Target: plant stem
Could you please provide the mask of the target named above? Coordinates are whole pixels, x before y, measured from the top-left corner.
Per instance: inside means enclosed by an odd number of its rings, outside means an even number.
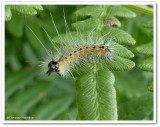
[[[99,33],[100,33],[104,25],[104,19],[106,15],[106,7],[108,6],[102,5],[103,10],[100,15],[99,18],[101,22],[98,24],[96,31]]]
[[[152,16],[153,16],[153,10],[152,9],[147,7],[148,6],[143,5],[145,6],[139,5],[140,6],[136,5],[123,5],[126,7],[130,9],[132,9],[141,13],[146,14]]]

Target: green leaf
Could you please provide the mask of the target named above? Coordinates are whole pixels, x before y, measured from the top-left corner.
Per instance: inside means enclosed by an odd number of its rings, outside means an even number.
[[[82,30],[91,30],[97,26],[99,24],[100,20],[101,19],[96,18],[98,19],[92,18],[87,19],[82,21],[75,22],[77,23],[72,23],[71,27],[75,30],[77,29]]]
[[[34,116],[36,120],[51,120],[56,119],[59,115],[67,110],[71,104],[73,100],[73,97],[69,95],[62,95],[64,96],[60,95],[62,96],[56,96],[52,97],[52,99],[46,103],[40,105],[37,109],[33,114],[33,116]]]
[[[48,92],[51,88],[52,86],[50,82],[44,81],[41,81],[32,83],[33,84],[29,86],[30,87],[23,89],[25,90],[17,91],[17,92],[13,98],[9,102],[8,101],[9,105],[12,105],[11,109],[17,112],[20,112],[22,114],[26,114],[28,111],[30,109],[36,104],[43,98],[45,97]],[[22,101],[19,101],[20,100]]]
[[[146,77],[143,76],[144,73],[140,70],[138,69],[134,69],[128,72],[114,72],[115,77],[115,81],[114,85],[116,90],[117,100],[117,102],[118,106],[123,103],[129,101],[127,100],[132,100],[134,98],[142,96],[146,90],[146,84],[147,80]]]
[[[6,22],[7,25],[6,26],[7,29],[10,33],[11,34],[15,36],[16,37],[21,37],[23,35],[23,31],[25,20],[24,19],[19,17],[19,15],[14,14],[16,15],[12,16],[12,20],[10,22]],[[17,24],[19,25],[14,25]]]
[[[13,56],[12,54],[9,58],[9,64],[11,68],[15,71],[17,71],[21,69],[22,67],[22,66],[17,57],[13,54]]]
[[[111,59],[106,61],[105,64],[103,64],[105,68],[107,68],[111,71],[128,71],[132,69],[135,65],[136,64],[132,61],[128,59],[122,57],[116,56],[112,56],[112,58]]]
[[[128,18],[132,18],[136,17],[136,14],[132,11],[124,7],[120,6],[112,6],[108,8],[108,11],[109,15],[113,15],[114,16]]]
[[[116,97],[116,93],[113,84],[115,80],[114,75],[109,71],[103,69],[99,69],[99,68],[94,66],[93,68],[90,68],[90,72],[85,74],[77,79],[76,83],[77,87],[77,102],[79,114],[80,119],[85,120],[116,120],[117,118],[117,114]]]
[[[23,54],[25,58],[27,61],[28,62],[32,62],[32,65],[34,61],[36,64],[38,60],[36,54],[32,49],[31,46],[27,43],[26,42],[23,46],[23,48],[24,54]]]
[[[140,62],[138,65],[139,68],[145,71],[153,72],[153,57],[149,57],[151,58],[148,58]]]
[[[10,8],[17,12],[21,14],[28,15],[28,16],[31,15],[36,15],[37,13],[37,12],[34,8],[29,6],[30,5],[13,5],[9,6],[12,7]]]
[[[42,11],[43,9],[44,8],[40,5],[6,5],[5,8],[5,20],[7,21],[11,20],[12,14],[11,10],[13,10],[18,13],[26,16],[32,16],[37,14],[37,11]]]
[[[125,103],[121,104],[118,111],[119,116],[119,120],[144,120],[153,119],[153,96],[151,92],[149,93],[147,93],[140,97],[136,98],[134,98]],[[151,119],[150,117],[151,115]]]
[[[144,44],[137,47],[136,48],[135,50],[139,53],[145,55],[149,56],[153,56],[153,44],[151,41],[150,43]]]
[[[143,25],[142,23],[143,27],[150,29],[154,30],[153,29],[153,19],[151,19],[147,21],[144,21]]]
[[[25,35],[26,35],[31,46],[37,51],[37,50],[41,50],[42,52],[43,48],[41,44],[40,44],[36,37],[34,37],[33,33],[28,29],[30,28],[25,27]],[[36,24],[32,24],[28,26],[33,30],[31,31],[37,32],[35,33],[39,39],[43,42],[44,42],[44,38],[42,30],[40,27],[35,25]]]
[[[37,10],[42,11],[43,11],[43,7],[40,5],[30,5],[28,6],[32,7]]]
[[[106,6],[100,5],[94,5],[92,6],[86,6],[76,11],[74,14],[75,15],[79,18],[84,18],[89,17],[93,16],[91,17],[96,17],[100,16],[100,15],[102,11],[103,13],[104,9],[107,14],[107,18],[109,16],[115,16],[127,18],[131,18],[136,17],[136,14],[132,11],[124,7],[118,5],[116,6],[104,5]]]
[[[11,20],[12,15],[11,11],[10,6],[7,6],[6,4],[5,9],[5,21],[7,21]]]
[[[153,13],[153,8],[151,8],[146,5],[123,5],[126,7],[137,11],[144,14],[151,15],[152,17]]]
[[[113,50],[113,54],[115,54],[122,57],[127,58],[133,58],[134,56],[134,54],[129,50],[125,47],[113,41],[112,41],[110,45],[112,45],[113,49],[112,47]]]
[[[132,38],[133,37],[126,32],[120,29],[111,27],[107,27],[103,29],[102,32],[103,35],[106,35],[106,39],[111,39],[116,42],[123,45],[133,45],[137,42]]]
[[[76,21],[76,23],[72,23],[71,25],[74,30],[84,30],[84,31],[88,30],[92,30],[92,29],[97,27],[100,23],[102,23],[101,17],[100,16],[103,11],[106,11],[104,10],[108,7],[106,6],[101,6],[103,5],[96,6],[98,5],[94,5],[92,6],[86,6],[82,8],[81,8],[74,12],[73,17],[77,17],[79,19],[83,19],[84,17],[84,20]]]
[[[5,97],[6,99],[13,94],[13,93],[22,88],[24,88],[24,86],[30,84],[28,83],[32,82],[33,78],[35,74],[35,72],[33,72],[26,70],[21,70],[16,72],[18,73],[15,75],[15,73],[12,73],[6,77],[5,93]]]
[[[117,16],[127,18],[132,18],[136,16],[135,13],[130,10],[126,8],[121,6],[117,6],[99,5],[96,5],[92,6],[86,6],[77,10],[74,14],[74,17],[77,17],[79,21],[75,22],[77,23],[72,23],[72,28],[75,29],[83,30],[87,30],[95,28],[98,30],[105,26],[105,25],[110,26],[115,25],[119,27],[121,26],[121,22],[114,16]],[[107,22],[110,22],[108,25]]]
[[[99,6],[95,5],[90,5],[92,6],[86,6],[82,8],[81,8],[74,12],[74,15],[76,15],[78,19],[79,18],[94,17],[98,17],[100,14],[104,9],[103,7],[105,6],[101,5],[97,5]]]
[[[57,119],[60,120],[77,120],[78,111],[76,107],[72,107],[64,113],[60,115],[61,116]]]

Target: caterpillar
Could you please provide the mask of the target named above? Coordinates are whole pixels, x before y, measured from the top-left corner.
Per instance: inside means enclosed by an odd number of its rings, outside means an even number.
[[[87,63],[91,63],[95,60],[100,62],[103,60],[107,60],[111,59],[113,52],[114,51],[111,45],[108,43],[102,38],[97,39],[93,39],[93,36],[83,37],[76,37],[74,40],[73,37],[70,35],[66,35],[68,36],[67,38],[69,39],[63,39],[62,38],[63,42],[57,44],[55,43],[54,45],[55,49],[54,47],[55,52],[53,53],[56,55],[53,55],[52,51],[48,56],[44,61],[41,61],[41,66],[47,70],[48,68],[48,71],[46,72],[48,76],[51,75],[52,72],[55,72],[64,77],[71,73],[71,71],[75,69],[77,65],[78,65],[83,62],[85,65],[86,61]]]
[[[107,60],[111,60],[112,56],[118,52],[114,52],[114,48],[116,47],[117,43],[113,41],[110,37],[109,33],[103,36],[99,36],[94,30],[95,30],[95,28],[91,30],[86,32],[82,35],[83,34],[79,31],[73,32],[71,33],[68,26],[65,18],[65,14],[64,13],[64,18],[66,29],[66,33],[64,37],[58,33],[60,32],[58,31],[52,16],[51,14],[52,22],[58,35],[56,39],[54,40],[58,40],[59,43],[53,43],[51,38],[48,34],[44,28],[43,29],[52,43],[54,54],[52,53],[52,49],[49,53],[49,51],[38,38],[32,30],[28,27],[31,31],[34,34],[41,44],[45,49],[48,55],[47,58],[42,61],[40,61],[40,65],[43,70],[49,76],[54,72],[58,73],[59,75],[63,77],[70,75],[73,69],[74,71],[79,63],[91,63],[91,65],[93,61],[97,61],[100,63]],[[108,36],[107,38],[105,37]]]
[[[49,70],[47,72],[48,76],[49,74],[50,76],[51,72],[56,72],[61,75],[64,76],[66,72],[65,71],[66,67],[71,68],[68,66],[75,66],[70,64],[74,64],[79,63],[76,61],[81,61],[85,59],[89,60],[89,59],[91,56],[93,60],[93,56],[98,57],[98,55],[102,58],[100,59],[105,59],[110,57],[111,55],[111,50],[107,47],[109,46],[96,46],[96,45],[91,47],[87,46],[82,48],[77,49],[79,50],[70,51],[72,52],[68,55],[65,55],[61,57],[60,58],[58,61],[55,61],[53,60],[48,63],[48,66]],[[89,58],[86,58],[87,57]],[[69,69],[68,70],[69,72]]]

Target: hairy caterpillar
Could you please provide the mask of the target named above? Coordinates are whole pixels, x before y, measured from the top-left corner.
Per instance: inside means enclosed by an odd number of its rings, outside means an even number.
[[[53,61],[49,62],[48,66],[49,70],[47,72],[48,75],[50,75],[52,71],[53,73],[54,71],[60,74],[61,75],[65,75],[63,69],[64,71],[64,66],[71,66],[68,64],[72,64],[76,63],[75,61],[79,60],[83,60],[83,57],[88,56],[88,57],[92,57],[92,55],[96,55],[98,54],[105,58],[105,57],[109,58],[108,57],[111,53],[111,51],[107,48],[109,47],[102,46],[98,46],[88,47],[89,46],[82,48],[77,49],[79,50],[74,50],[73,52],[68,55],[66,55],[62,56],[58,61],[51,60]]]
[[[72,70],[74,70],[79,63],[84,62],[82,63],[89,62],[87,63],[94,61],[92,60],[96,60],[100,62],[103,60],[108,60],[112,57],[113,49],[109,44],[104,42],[106,41],[101,38],[99,39],[94,39],[90,36],[87,37],[82,39],[82,37],[80,38],[78,37],[74,39],[73,38],[71,35],[67,35],[68,37],[68,39],[64,40],[63,38],[63,43],[59,44],[60,45],[54,44],[56,52],[54,53],[55,55],[51,52],[49,54],[47,60],[42,61],[41,64],[45,70],[48,68],[47,74],[49,75],[53,72],[57,72],[59,75],[64,76],[68,75],[69,72],[70,74]]]
[[[76,46],[75,48],[73,47],[72,49],[70,48],[69,52],[61,55],[58,60],[54,60],[54,57],[48,64],[49,71],[48,69],[47,74],[50,75],[52,71],[53,72],[56,72],[61,75],[64,76],[80,62],[89,62],[89,60],[92,60],[98,58],[100,60],[104,59],[108,59],[110,58],[112,53],[109,47],[110,46],[105,45],[101,45],[91,44],[87,46]]]
[[[66,28],[66,34],[64,37],[58,33],[60,32],[58,31],[52,16],[51,14],[52,22],[58,35],[57,39],[59,43],[53,43],[51,38],[45,30],[44,28],[43,28],[48,37],[52,43],[54,52],[48,50],[29,27],[28,27],[36,37],[45,49],[48,55],[46,59],[40,62],[40,65],[49,76],[52,72],[55,72],[64,77],[64,76],[68,76],[68,74],[72,74],[72,70],[75,70],[77,66],[81,63],[91,63],[91,65],[93,61],[97,61],[99,62],[108,60],[112,61],[112,56],[118,53],[114,50],[118,44],[116,42],[112,41],[112,39],[109,34],[111,33],[109,33],[103,36],[96,35],[95,28],[82,34],[78,29],[77,32],[73,32],[71,33],[68,26],[65,17],[65,13],[64,16],[64,21]]]

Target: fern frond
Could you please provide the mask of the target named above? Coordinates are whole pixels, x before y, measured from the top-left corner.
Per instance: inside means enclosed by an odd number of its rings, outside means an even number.
[[[113,41],[111,42],[112,44],[110,45],[113,45],[113,50],[114,54],[115,54],[121,57],[127,58],[130,59],[128,58],[133,58],[134,56],[134,55],[130,50],[123,46]]]
[[[114,6],[104,5],[106,6],[100,5],[95,5],[93,6],[86,6],[78,10],[74,13],[74,17],[75,16],[79,19],[81,20],[77,22],[72,24],[74,29],[81,29],[81,27],[82,25],[82,29],[83,31],[85,27],[88,28],[87,26],[92,26],[92,29],[96,27],[97,26],[99,25],[97,24],[103,24],[104,27],[106,24],[106,20],[113,20],[111,21],[114,27],[114,25],[115,25],[119,27],[121,26],[121,24],[119,20],[114,16],[117,16],[127,18],[132,18],[136,16],[135,13],[128,9],[124,7],[120,6]],[[76,23],[78,27],[79,25],[80,27],[78,28],[76,28]],[[100,17],[101,15],[101,19]],[[83,19],[85,20],[82,20]],[[91,22],[91,25],[90,24]]]
[[[153,40],[152,40],[152,42],[146,43],[141,45],[135,48],[136,51],[140,56],[141,54],[145,56],[145,59],[141,61],[140,63],[138,63],[138,65],[137,65],[140,69],[144,71],[148,71],[148,72],[151,72],[152,75],[148,77],[150,78],[150,81],[148,82],[148,84],[147,84],[147,88],[149,91],[153,92]],[[146,31],[148,31],[148,34],[151,37],[151,39],[153,39],[153,19],[149,19],[150,20],[144,21],[143,25],[142,26],[144,26],[142,27],[143,30],[145,28]],[[152,8],[150,8],[151,10],[147,9],[146,8],[149,8],[148,6],[144,6],[145,8],[141,8],[141,6],[138,9],[140,9],[141,11],[144,11],[145,13],[149,13],[152,12]]]
[[[29,6],[34,8],[34,9],[39,11],[43,11],[43,7],[40,5],[29,5]]]
[[[11,6],[10,6],[12,10],[13,10],[21,14],[28,15],[36,15],[37,13],[37,12],[34,8],[27,5],[13,5]]]
[[[149,56],[153,56],[153,44],[151,41],[150,43],[144,44],[137,47],[135,49],[138,53]]]
[[[128,71],[132,69],[135,65],[136,64],[132,61],[128,59],[126,59],[122,57],[117,56],[113,56],[112,60],[110,62],[110,60],[105,62],[107,63],[103,66],[109,69],[111,71]]]
[[[148,58],[140,62],[138,65],[139,68],[145,71],[153,72],[153,57],[149,57],[151,58]]]
[[[74,15],[78,17],[76,18],[81,18],[92,17],[96,17],[100,16],[101,12],[105,9],[103,7],[107,8],[109,6],[103,6],[102,8],[102,5],[96,6],[98,5],[93,5],[89,6],[86,6],[82,8],[81,8],[74,12]]]
[[[116,120],[117,118],[116,96],[116,93],[114,88],[113,85],[115,78],[114,80],[114,75],[110,72],[103,69],[98,69],[98,68],[94,67],[93,70],[90,71],[90,73],[86,73],[86,74],[78,78],[77,82],[76,80],[77,92],[77,102],[79,113],[79,115],[80,119],[87,120]]]
[[[75,30],[79,29],[84,31],[85,30],[90,30],[94,28],[99,24],[100,20],[101,19],[90,18],[88,19],[87,19],[83,21],[79,21],[75,23],[73,23],[72,22],[71,27]]]
[[[124,7],[120,6],[110,6],[108,9],[109,15],[113,15],[114,16],[128,18],[132,18],[136,17],[136,14],[132,11]]]
[[[120,29],[111,27],[106,27],[108,28],[104,28],[102,31],[102,33],[107,35],[106,38],[109,38],[118,43],[124,45],[134,45],[136,42],[131,35],[130,35],[126,32]]]
[[[9,19],[7,19],[6,20],[6,21],[10,21],[9,20],[10,19],[11,20],[11,14],[12,14],[11,10],[12,10],[22,15],[27,16],[32,16],[37,14],[37,11],[42,11],[43,9],[44,8],[40,5],[6,5],[5,7],[6,9],[5,10],[6,18],[8,14],[8,17],[10,14],[10,17]]]

